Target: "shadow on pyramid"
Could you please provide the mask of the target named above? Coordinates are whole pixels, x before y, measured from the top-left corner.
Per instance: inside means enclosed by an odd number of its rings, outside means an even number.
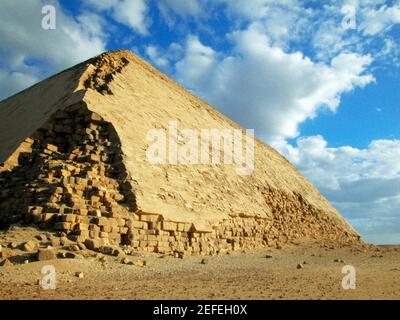
[[[4,228],[15,223],[32,224],[43,230],[53,230],[73,241],[85,243],[88,248],[95,250],[108,245],[129,245],[135,250],[171,254],[206,255],[239,250],[266,247],[278,248],[283,245],[300,241],[328,242],[341,246],[361,243],[360,237],[332,206],[283,156],[257,139],[254,143],[254,171],[248,175],[237,175],[237,166],[232,163],[150,163],[146,155],[150,145],[147,134],[154,129],[167,131],[172,120],[180,129],[203,130],[243,130],[231,120],[128,51],[114,51],[100,55],[52,77],[0,103],[0,226]],[[209,149],[204,155],[213,157]]]

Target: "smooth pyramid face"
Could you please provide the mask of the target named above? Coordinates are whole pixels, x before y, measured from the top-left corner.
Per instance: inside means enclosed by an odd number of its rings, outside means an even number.
[[[128,51],[116,51],[101,55],[52,77],[0,103],[0,182],[4,187],[0,195],[0,222],[4,225],[19,221],[36,224],[42,228],[55,229],[66,234],[74,240],[84,242],[94,249],[106,244],[127,244],[138,250],[164,253],[213,254],[218,252],[265,246],[275,247],[298,240],[330,241],[339,244],[359,244],[359,236],[328,202],[290,163],[270,147],[257,140],[254,143],[254,158],[247,175],[240,174],[238,163],[225,161],[230,149],[220,140],[219,150],[220,162],[213,161],[215,154],[208,144],[202,149],[202,133],[218,132],[237,134],[243,133],[239,126]],[[163,161],[153,162],[149,160],[149,151],[155,145],[154,132],[165,149],[160,148]],[[244,155],[249,150],[246,138],[240,138],[231,142],[241,141]],[[193,145],[188,144],[188,131],[192,134]],[[192,161],[183,162],[191,152]]]

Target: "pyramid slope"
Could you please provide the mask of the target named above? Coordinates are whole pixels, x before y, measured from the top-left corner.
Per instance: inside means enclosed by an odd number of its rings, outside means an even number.
[[[144,215],[160,216],[163,221],[176,223],[176,233],[180,224],[188,224],[197,232],[209,234],[214,233],[215,237],[227,239],[228,247],[231,242],[224,234],[235,234],[238,239],[243,237],[242,233],[251,233],[252,241],[264,245],[273,245],[299,238],[328,239],[344,242],[358,242],[360,237],[321,194],[283,157],[269,146],[259,141],[255,141],[255,169],[252,175],[240,176],[236,174],[235,165],[150,165],[145,157],[149,142],[145,139],[149,130],[156,128],[167,129],[170,121],[177,121],[179,129],[241,129],[234,122],[128,51],[116,51],[101,55],[42,82],[0,103],[0,162],[8,170],[17,164],[18,147],[58,111],[76,105],[81,105],[111,124],[116,133],[126,174],[126,178],[135,196],[135,211]],[[245,223],[250,226],[246,232]]]

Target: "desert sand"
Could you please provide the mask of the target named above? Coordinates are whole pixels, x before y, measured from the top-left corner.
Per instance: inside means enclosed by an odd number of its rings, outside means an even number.
[[[400,299],[400,247],[381,248],[370,246],[362,248],[336,248],[332,246],[315,243],[299,243],[286,246],[281,249],[259,249],[252,251],[243,251],[213,256],[189,256],[182,259],[154,253],[135,253],[124,258],[134,261],[145,261],[146,265],[142,267],[120,263],[123,258],[96,254],[92,257],[33,262],[6,267],[0,267],[0,299],[115,299],[119,300],[156,299],[166,300],[175,299],[219,299],[226,300],[235,299],[246,300],[275,299],[279,300],[306,299],[326,300],[337,299]],[[55,266],[57,283],[55,290],[44,290],[38,282],[43,276],[40,271],[45,264]],[[2,243],[24,239],[37,232],[32,229],[13,228],[7,232],[1,232],[0,237]],[[343,290],[341,283],[343,278],[342,269],[343,265],[353,265],[356,270],[356,290]],[[298,264],[302,264],[303,268],[298,269]],[[30,257],[20,257],[20,261]],[[77,277],[82,272],[83,278]]]
[[[181,129],[202,130],[218,129],[243,132],[240,126],[130,52],[116,51],[103,54],[43,81],[12,97],[0,102],[0,181],[3,187],[0,193],[0,299],[382,299],[399,299],[400,252],[397,247],[379,248],[365,244],[356,231],[300,172],[274,149],[258,140],[254,141],[254,171],[244,176],[237,174],[237,163],[150,163],[147,156],[149,147],[148,133],[155,129],[169,131],[173,122]],[[44,290],[41,282],[43,266],[54,266],[57,283],[54,289]],[[356,271],[356,288],[348,290],[342,288],[343,266],[353,266]],[[184,146],[183,138],[173,134],[169,141]],[[218,153],[224,158],[227,150],[219,145]],[[213,155],[206,147],[208,159]]]

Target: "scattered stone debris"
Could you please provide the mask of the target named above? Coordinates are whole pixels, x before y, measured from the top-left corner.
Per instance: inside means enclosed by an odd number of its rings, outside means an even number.
[[[120,257],[125,257],[126,254],[125,253],[122,249],[118,248],[114,248],[116,249],[113,249],[112,254],[113,256]]]
[[[51,245],[52,247],[56,247],[60,246],[61,242],[59,238],[52,238],[51,241]]]
[[[22,250],[26,252],[32,252],[37,250],[37,246],[35,242],[31,241],[27,241],[29,242],[25,242],[22,246]]]
[[[127,258],[123,258],[121,261],[122,264],[130,265],[133,264],[131,260]]]
[[[82,272],[76,272],[75,275],[77,278],[83,279],[84,277],[84,273]]]
[[[72,245],[68,247],[68,250],[73,252],[81,250],[79,249],[81,248],[77,245]]]
[[[70,240],[65,236],[62,236],[60,239],[60,241],[61,245],[65,246],[69,246],[74,245],[74,242]]]
[[[59,236],[61,246],[79,246],[75,251],[87,249],[98,252],[104,247],[114,247],[109,254],[122,258],[128,253],[115,248],[126,244],[138,251],[172,255],[177,257],[207,255],[267,247],[282,249],[283,245],[302,237],[326,240],[327,238],[352,243],[361,242],[359,237],[309,183],[269,147],[259,142],[258,163],[264,163],[248,184],[227,172],[225,165],[209,167],[210,173],[182,166],[180,174],[192,178],[192,182],[155,174],[153,166],[144,166],[143,170],[135,171],[134,162],[126,160],[142,156],[137,143],[130,144],[134,137],[140,137],[139,126],[130,123],[128,137],[124,133],[120,121],[111,109],[101,107],[111,102],[115,105],[125,106],[124,101],[115,96],[102,99],[84,99],[69,92],[69,86],[62,82],[66,89],[55,92],[54,101],[61,101],[59,108],[51,108],[51,100],[46,100],[34,111],[25,100],[20,116],[29,119],[30,136],[21,131],[17,138],[12,136],[18,128],[18,123],[9,123],[14,129],[3,135],[0,147],[3,152],[0,167],[0,179],[2,187],[0,194],[0,224],[8,226],[18,223],[31,224],[43,230],[48,230]],[[111,96],[111,84],[116,73],[125,72],[129,73],[143,72],[143,80],[147,75],[139,58],[126,51],[104,53],[87,63],[94,69],[88,69],[81,75],[82,65],[75,67],[76,75],[86,89],[93,89]],[[154,114],[146,115],[141,108],[122,108],[120,118],[129,117],[136,119],[145,116],[163,115],[156,119],[161,123],[169,107],[161,103]],[[192,109],[197,128],[214,120],[222,127],[233,125],[221,117],[210,116],[212,112],[199,113]],[[15,117],[11,112],[19,97],[6,100],[0,111],[0,128]],[[215,226],[199,223],[196,202],[200,199],[203,207],[215,213]],[[172,220],[164,204],[169,208],[184,209],[193,213],[180,220]],[[274,183],[256,184],[256,181],[269,181],[269,172],[279,172],[284,175]],[[37,236],[40,243],[48,241],[56,248],[58,243],[48,232]],[[21,95],[37,102],[43,97],[29,89]],[[188,92],[183,95],[180,90],[175,93],[190,106],[194,101]],[[188,191],[183,198],[175,187],[183,182]],[[224,207],[228,201],[232,215],[225,219]],[[136,207],[142,203],[147,203],[153,195],[157,195],[157,201],[151,201],[148,207]],[[212,181],[213,188],[197,189],[201,185]],[[252,214],[242,214],[243,209],[250,205]],[[140,130],[147,129],[151,121],[144,121]],[[47,82],[43,82],[34,87],[47,88]],[[62,81],[57,74],[51,81]],[[94,110],[102,110],[100,115]]]
[[[270,259],[274,257],[271,255],[266,255],[265,257],[266,259]]]
[[[206,261],[208,260],[203,258],[201,261],[201,264],[207,264],[208,261]]]
[[[38,234],[40,235],[36,235],[36,239],[42,242],[44,242],[48,240],[47,236],[44,234]]]
[[[174,255],[175,258],[178,258],[183,259],[184,257],[184,253],[182,252],[175,252]]]
[[[17,254],[14,250],[8,249],[3,249],[0,253],[0,257],[4,259],[6,259],[16,256]]]
[[[65,254],[65,258],[68,259],[79,259],[83,258],[82,256],[76,253],[72,252],[66,252]]]
[[[4,259],[4,260],[0,262],[0,266],[5,267],[9,267],[13,266],[13,263],[8,259]]]
[[[335,259],[334,262],[339,263],[344,263],[344,260],[340,259]]]
[[[299,263],[297,266],[297,269],[303,269],[304,268],[303,264]]]
[[[48,248],[44,249],[39,249],[38,252],[37,257],[38,261],[44,261],[57,259],[57,255],[55,249],[53,248]]]
[[[147,262],[144,260],[138,260],[134,262],[134,265],[139,267],[143,267],[147,265]]]
[[[84,243],[80,242],[78,242],[78,247],[82,250],[86,250],[87,249]]]
[[[19,247],[19,243],[15,242],[10,242],[8,246],[9,248],[13,249],[17,249]]]

